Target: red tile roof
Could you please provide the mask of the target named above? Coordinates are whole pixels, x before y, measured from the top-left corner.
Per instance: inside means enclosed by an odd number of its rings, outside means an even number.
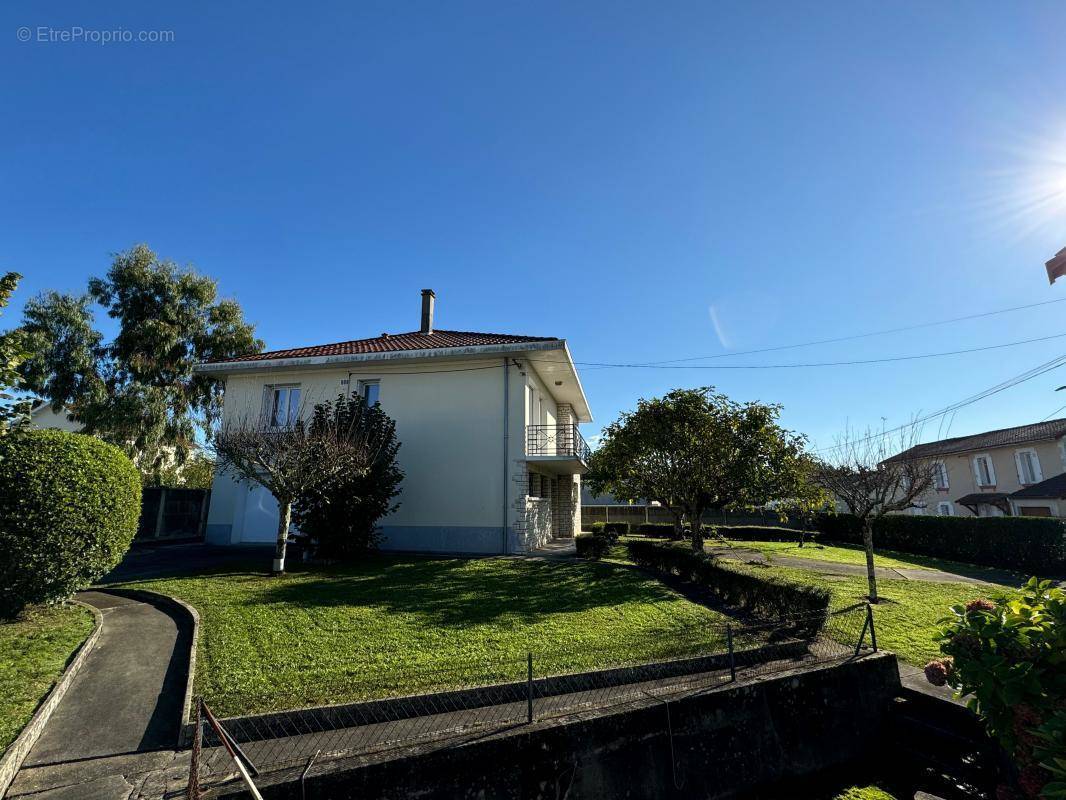
[[[378,337],[328,344],[258,353],[222,360],[214,363],[243,362],[328,356],[357,355],[429,349],[439,349],[555,341],[557,337],[540,337],[487,333],[435,330],[429,335],[417,331],[398,334],[383,334]]]
[[[920,458],[1008,446],[1049,439],[1056,439],[1066,434],[1066,419],[1058,419],[1048,421],[948,439],[917,445],[886,460],[891,461],[906,458]]]

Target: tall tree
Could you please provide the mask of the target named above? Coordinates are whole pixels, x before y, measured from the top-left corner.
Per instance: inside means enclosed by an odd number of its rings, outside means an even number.
[[[661,398],[639,401],[636,411],[626,413],[606,428],[594,461],[594,485],[625,497],[643,497],[683,511],[690,523],[692,548],[703,549],[702,517],[705,511],[729,508],[751,508],[782,499],[798,505],[821,504],[825,493],[811,481],[810,462],[804,454],[805,438],[784,429],[777,424],[781,406],[756,403],[738,403],[709,388],[675,390]]]
[[[29,342],[31,355],[19,368],[29,389],[58,407],[64,406],[88,433],[94,433],[126,450],[147,478],[157,478],[162,468],[175,458],[181,464],[193,446],[197,427],[209,434],[219,419],[223,387],[216,378],[193,371],[197,363],[260,351],[262,346],[234,300],[219,300],[216,281],[156,256],[145,244],[115,255],[107,275],[90,280],[86,295],[43,294],[27,304],[21,330]],[[118,323],[118,334],[108,343],[95,326],[94,302]]]
[[[935,464],[932,460],[912,457],[912,449],[920,440],[920,430],[915,426],[901,428],[897,439],[884,433],[868,430],[863,433],[848,429],[838,437],[836,445],[828,451],[832,457],[819,465],[817,481],[857,518],[862,528],[868,579],[869,601],[875,605],[878,601],[874,556],[873,526],[877,519],[915,507],[933,484]]]
[[[17,330],[0,337],[0,436],[24,423],[29,410],[29,401],[15,392],[20,389],[22,381],[18,368],[28,355],[26,336]],[[8,272],[0,278],[0,310],[7,306],[22,276],[18,273]]]
[[[278,427],[267,413],[258,417],[232,417],[218,431],[213,443],[218,467],[251,486],[258,485],[267,489],[278,502],[279,515],[273,571],[276,576],[284,573],[293,503],[299,498],[315,492],[341,475],[358,476],[368,472],[382,444],[378,431],[359,425],[359,417],[329,408],[310,417],[301,408],[292,424]]]

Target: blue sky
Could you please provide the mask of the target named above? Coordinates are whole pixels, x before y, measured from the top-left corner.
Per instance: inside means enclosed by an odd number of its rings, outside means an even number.
[[[565,336],[577,361],[634,362],[711,355],[865,332],[1066,297],[1066,280],[1049,288],[1041,264],[1066,243],[1066,78],[1059,39],[1066,7],[1055,3],[314,3],[100,4],[11,0],[0,7],[0,270],[17,269],[27,277],[3,324],[16,322],[22,299],[44,289],[81,290],[88,276],[105,271],[110,253],[140,242],[219,279],[223,293],[238,299],[270,348],[336,341],[417,327],[420,288],[437,290],[439,327]],[[680,386],[715,385],[733,397],[783,403],[785,423],[825,446],[841,427],[904,423],[914,413],[935,410],[1065,352],[1066,338],[984,353],[882,365],[783,370],[585,370],[582,375],[599,428],[637,400]],[[895,335],[706,363],[767,364],[863,359],[974,347],[1066,332],[1066,303]],[[952,421],[952,435],[1039,420],[1064,403],[1065,367],[964,409]],[[168,43],[47,41],[76,25],[86,30],[173,31]]]

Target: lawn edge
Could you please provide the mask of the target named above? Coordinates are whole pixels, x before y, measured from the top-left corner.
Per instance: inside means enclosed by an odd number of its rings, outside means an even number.
[[[33,715],[16,738],[0,757],[0,797],[3,797],[28,754],[39,738],[48,722],[96,643],[101,633],[103,625],[103,613],[98,609],[75,598],[63,602],[72,605],[77,605],[91,612],[94,618],[94,629],[79,646],[69,660],[63,673],[39,704]]]

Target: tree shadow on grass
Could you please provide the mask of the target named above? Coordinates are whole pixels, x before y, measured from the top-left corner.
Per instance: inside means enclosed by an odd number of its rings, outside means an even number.
[[[457,627],[490,623],[507,616],[531,623],[549,614],[581,612],[599,607],[637,603],[648,604],[676,601],[678,596],[660,582],[618,565],[506,559],[448,559],[376,556],[355,566],[306,569],[271,584],[266,578],[261,590],[245,601],[249,604],[275,603],[307,608],[376,608],[387,613],[415,613],[436,625]]]

